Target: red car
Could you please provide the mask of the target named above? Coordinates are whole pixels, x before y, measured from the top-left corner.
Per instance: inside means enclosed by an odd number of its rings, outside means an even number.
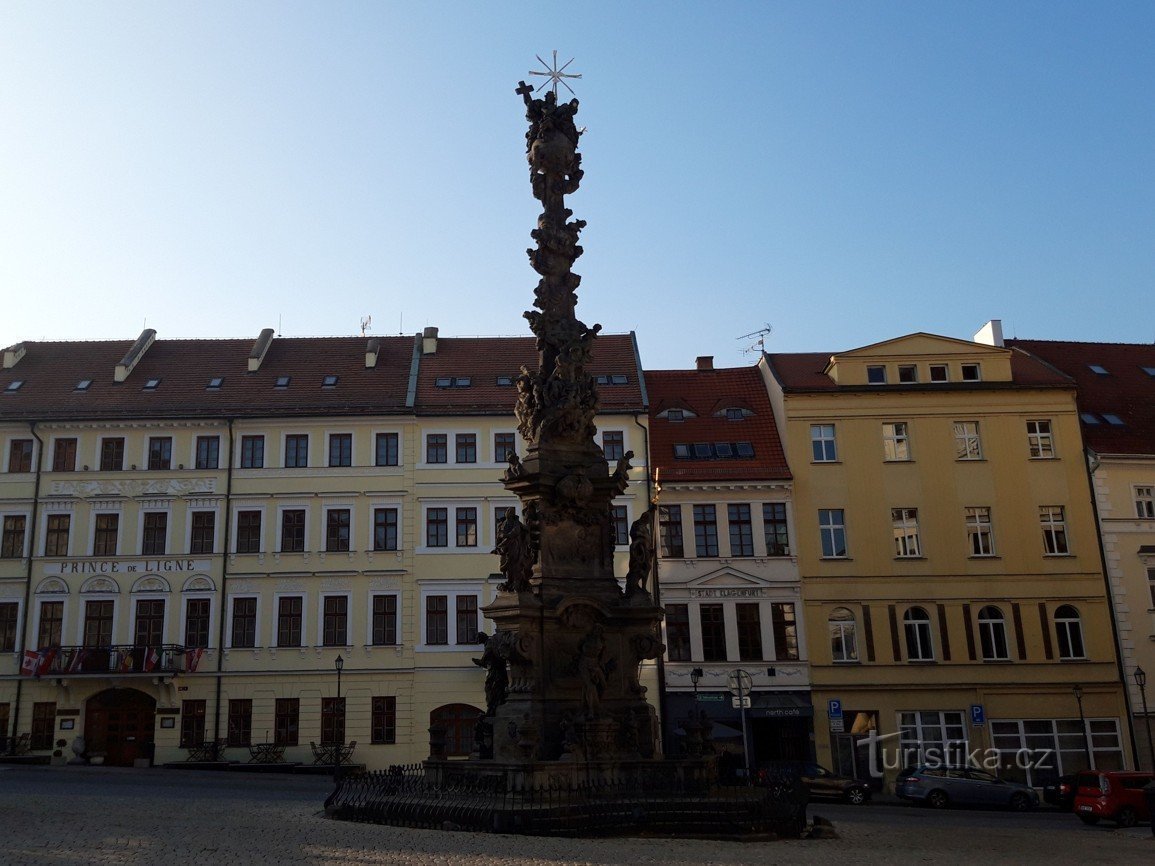
[[[1076,774],[1074,812],[1085,823],[1091,825],[1098,823],[1101,819],[1111,820],[1121,827],[1131,827],[1141,820],[1150,820],[1150,814],[1143,790],[1155,777],[1151,772],[1083,771]]]

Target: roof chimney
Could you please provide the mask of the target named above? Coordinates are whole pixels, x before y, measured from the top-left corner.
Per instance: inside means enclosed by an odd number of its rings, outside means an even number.
[[[22,342],[13,345],[4,349],[3,358],[3,369],[11,369],[23,358],[26,353],[26,345]]]
[[[270,328],[266,328],[261,331],[252,348],[249,354],[247,368],[249,372],[255,372],[259,370],[265,356],[272,342],[274,334],[274,330]]]
[[[365,368],[372,369],[376,367],[380,350],[380,340],[377,338],[370,338],[367,343],[365,359]]]
[[[422,354],[435,354],[437,350],[438,334],[438,327],[427,327],[423,329],[422,342]]]
[[[998,347],[1004,347],[1004,340],[1001,320],[997,319],[992,319],[985,324],[973,337],[973,342]]]
[[[157,332],[153,329],[145,328],[134,344],[116,366],[114,376],[114,382],[124,382],[155,340]]]
[[[713,370],[713,356],[698,356],[696,359],[696,369],[699,371]]]

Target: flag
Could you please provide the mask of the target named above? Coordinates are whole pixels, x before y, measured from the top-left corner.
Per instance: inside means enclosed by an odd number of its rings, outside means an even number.
[[[76,673],[81,671],[83,667],[83,663],[88,653],[87,648],[76,648],[73,651],[66,669],[68,673]]]
[[[29,676],[38,675],[41,658],[41,654],[35,651],[28,650],[24,651],[21,669],[21,674]]]
[[[119,669],[122,672],[130,672],[134,669],[133,651],[130,649],[126,649],[121,654]]]
[[[205,652],[204,648],[195,648],[186,650],[186,672],[196,672],[199,663]]]
[[[143,668],[145,672],[150,672],[155,669],[160,659],[160,657],[155,648],[150,647],[145,650],[143,664]]]
[[[48,672],[57,654],[57,650],[54,648],[52,649],[44,649],[39,651],[40,660],[38,668],[36,672],[37,676],[43,675]]]

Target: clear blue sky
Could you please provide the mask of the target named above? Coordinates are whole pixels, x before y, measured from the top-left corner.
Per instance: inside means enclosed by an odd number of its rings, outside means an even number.
[[[636,330],[648,368],[690,366],[697,354],[713,354],[721,365],[750,363],[738,337],[770,323],[770,351],[837,350],[921,330],[968,338],[987,318],[1002,317],[1008,336],[1134,342],[1155,340],[1155,3],[975,2],[841,3],[399,2],[5,2],[0,5],[0,344],[43,339],[133,339],[147,322],[162,338],[254,336],[265,326],[289,335],[353,334],[368,313],[376,335],[438,325],[443,335],[522,334],[536,279],[524,255],[537,212],[524,160],[524,110],[513,88],[553,48],[579,72],[585,180],[569,204],[586,221],[579,315],[612,331]]]

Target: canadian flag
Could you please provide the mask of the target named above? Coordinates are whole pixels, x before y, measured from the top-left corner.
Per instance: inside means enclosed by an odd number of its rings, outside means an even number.
[[[187,672],[196,672],[199,663],[205,652],[205,648],[195,648],[186,650],[186,668]]]
[[[146,649],[143,662],[143,668],[145,672],[152,672],[156,667],[160,658],[155,648],[151,648]]]
[[[38,675],[41,659],[41,654],[36,651],[28,650],[24,651],[21,669],[22,675],[33,676]]]

